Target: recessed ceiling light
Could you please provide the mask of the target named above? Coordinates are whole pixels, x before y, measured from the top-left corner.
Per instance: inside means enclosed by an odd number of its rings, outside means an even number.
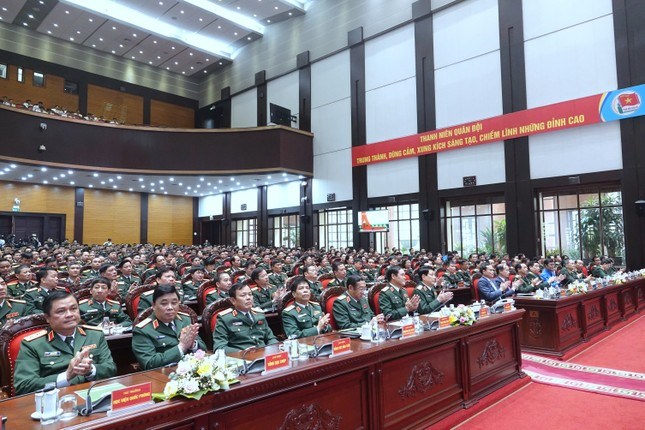
[[[183,183],[181,182],[178,183],[179,186],[183,186]]]
[[[115,51],[113,50],[110,52],[113,54],[115,54]]]
[[[113,31],[114,30],[117,30],[116,26],[112,26]]]
[[[240,182],[236,182],[236,185],[240,186]]]
[[[149,64],[151,65],[154,63],[151,61],[149,61]]]
[[[58,180],[58,178],[59,177],[55,176],[51,179],[56,180]]]
[[[173,50],[175,50],[175,47],[173,46],[170,48]]]
[[[170,67],[166,67],[167,70],[170,70]]]
[[[57,28],[59,25],[56,23],[54,23],[53,26]]]
[[[191,56],[193,56],[193,53],[191,52],[188,54]]]
[[[6,166],[3,170],[7,172],[8,172],[11,170],[7,167]]]
[[[178,65],[178,62],[176,61],[173,63],[176,65]]]
[[[29,178],[33,178],[33,174],[28,174],[27,177]]]
[[[239,6],[237,6],[237,10],[241,10],[241,7]]]
[[[44,179],[43,184],[48,184],[48,182],[49,181],[45,180]]]
[[[81,34],[81,32],[77,30],[76,32],[77,34]]]
[[[143,51],[141,50],[138,52],[141,54],[143,54]]]
[[[159,1],[159,5],[163,5],[164,4],[163,1]]]
[[[221,180],[220,180],[217,182],[221,184],[224,182]]]
[[[47,170],[47,168],[46,167],[42,167],[39,169],[43,172],[46,172]]]
[[[25,181],[27,178],[23,176],[22,178],[21,176],[21,180]]]
[[[135,33],[133,33],[133,37],[137,37],[137,34]]]
[[[93,188],[93,185],[91,184],[89,184],[89,188]]]
[[[27,26],[29,25],[25,22],[23,22],[24,27],[25,26]]]
[[[141,187],[142,189],[145,188],[145,184],[142,184]]]
[[[289,12],[288,15],[291,16],[292,16],[292,12]]]
[[[70,14],[69,10],[65,10],[65,14]]]
[[[113,182],[115,181],[111,178],[109,178],[108,180],[109,182]]]
[[[133,188],[131,188],[127,189],[131,192],[133,191]]]
[[[236,32],[234,32],[234,35],[236,36],[239,34]]]
[[[90,21],[88,22],[93,22],[93,19],[91,18],[87,19]]]
[[[62,172],[59,176],[62,178],[65,178],[67,176],[63,173]]]
[[[157,41],[155,40],[154,39],[153,44],[157,44]]]
[[[251,40],[251,39],[250,35],[248,38],[247,36],[247,40]]]
[[[219,29],[223,28],[219,25],[216,27]]]
[[[99,41],[103,41],[103,38],[99,38]]]
[[[205,71],[204,69],[203,73],[207,73],[206,69]]]
[[[117,187],[117,185],[113,185],[113,189],[116,189]]]
[[[182,74],[186,74],[186,72],[184,71],[182,71]]]
[[[101,185],[105,185],[105,181],[101,181],[101,183],[100,181]]]
[[[167,195],[168,194],[165,190],[164,193],[164,195]]]
[[[34,19],[34,16],[31,14],[30,14],[27,16],[31,19]]]
[[[157,56],[157,59],[161,59],[161,56]]]
[[[130,57],[134,60],[135,58],[135,56]]]
[[[52,34],[52,31],[50,30],[47,31],[48,34]]]
[[[94,44],[92,44],[92,47],[94,48],[97,46]]]
[[[185,195],[188,195],[188,192],[184,192]]]
[[[180,14],[184,14],[184,10],[180,10]]]
[[[192,66],[189,68],[192,70],[194,70],[194,67]]]
[[[220,61],[219,64],[220,65],[224,64]]]
[[[203,22],[203,18],[199,18],[199,21],[202,22]]]
[[[98,177],[99,176],[98,173],[93,173],[93,177]]]
[[[70,181],[70,185],[75,185],[75,181]]]
[[[267,179],[271,179],[272,177],[269,175],[267,175]]]
[[[119,44],[119,47],[122,48],[125,46],[123,44]]]
[[[155,184],[156,183],[152,182],[151,181],[150,186],[155,186]]]
[[[271,20],[269,19],[267,19],[267,23],[271,23]]]
[[[17,168],[17,165],[15,164],[10,164],[10,165],[9,167],[13,169]]]
[[[193,188],[191,186],[187,186],[188,191],[189,190]]]
[[[202,186],[198,184],[197,186],[196,184],[196,188],[200,188]]]
[[[68,38],[71,40],[69,41],[73,41],[76,40],[72,37]]]

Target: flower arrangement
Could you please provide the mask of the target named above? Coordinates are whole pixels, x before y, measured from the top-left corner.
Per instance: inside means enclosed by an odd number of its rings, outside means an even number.
[[[474,312],[470,307],[461,304],[456,307],[450,309],[449,319],[450,325],[454,326],[459,325],[471,326],[476,320],[476,316]]]
[[[233,372],[222,365],[223,360],[215,354],[211,355],[206,355],[204,351],[199,350],[194,353],[186,354],[178,364],[176,370],[169,375],[170,380],[166,385],[163,393],[153,393],[153,400],[168,400],[178,396],[199,400],[204,394],[222,389],[227,390],[230,384],[238,382]]]
[[[584,294],[588,291],[586,283],[578,280],[576,280],[568,285],[567,288],[568,293],[572,295],[577,294]]]

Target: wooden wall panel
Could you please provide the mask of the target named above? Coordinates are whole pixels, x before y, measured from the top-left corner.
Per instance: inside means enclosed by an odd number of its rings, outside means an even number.
[[[33,103],[42,102],[46,108],[51,108],[58,104],[70,111],[76,111],[79,107],[79,96],[64,92],[64,77],[46,74],[44,87],[39,87],[33,86],[33,70],[24,69],[24,82],[21,83],[17,81],[17,66],[13,65],[9,65],[7,75],[7,79],[0,79],[0,97],[6,96],[13,99],[14,103],[19,104],[23,102],[27,99],[31,99]]]
[[[74,187],[49,186],[34,184],[25,184],[9,182],[0,182],[0,211],[12,211],[13,202],[16,197],[21,201],[20,208],[22,212],[45,213],[66,214],[66,219],[65,232],[64,236],[69,240],[73,240],[74,224]]]
[[[191,197],[163,196],[151,194],[148,200],[148,242],[155,244],[172,243],[187,245],[192,244],[193,217],[193,201]]]
[[[150,125],[157,126],[183,128],[194,128],[195,120],[195,113],[193,109],[173,104],[152,99],[151,102],[151,112]]]
[[[110,237],[113,243],[138,243],[140,238],[140,193],[90,189],[85,189],[83,232],[83,242],[89,244],[102,244]]]
[[[87,112],[99,116],[103,116],[106,120],[110,120],[114,118],[127,124],[143,124],[143,97],[138,96],[93,85],[88,85],[88,93]]]

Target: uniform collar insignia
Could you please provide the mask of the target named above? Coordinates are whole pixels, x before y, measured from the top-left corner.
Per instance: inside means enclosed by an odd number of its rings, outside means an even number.
[[[55,335],[54,331],[50,331],[47,336],[48,341],[50,342],[54,339]]]
[[[77,327],[77,328],[81,335],[82,334],[84,336],[86,336],[86,334],[84,330],[81,327]]]
[[[156,329],[159,327],[159,323],[158,320],[155,319],[153,322],[153,328]]]

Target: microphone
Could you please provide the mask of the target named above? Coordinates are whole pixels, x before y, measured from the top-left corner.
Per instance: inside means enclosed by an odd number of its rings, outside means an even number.
[[[324,343],[320,345],[318,345],[318,340],[322,338],[324,338],[331,335],[336,336],[341,336],[341,333],[337,332],[329,332],[331,333],[326,333],[317,335],[314,339],[313,341],[314,351],[310,353],[310,357],[313,358],[319,356],[327,344]]]
[[[265,346],[252,346],[244,350],[241,358],[243,362],[243,366],[244,366],[240,374],[245,374],[249,372],[250,371],[250,367],[246,360],[245,359],[246,354],[249,352],[254,351],[258,351],[263,349],[266,348],[266,344]],[[251,366],[253,363],[252,361]],[[261,359],[264,360],[264,358]]]
[[[108,410],[110,406],[109,404],[111,399],[111,393],[107,394],[103,396],[94,404],[91,398],[91,393],[92,389],[96,386],[104,383],[108,381],[112,381],[112,378],[94,382],[87,391],[85,399],[85,407],[79,411],[80,415],[84,416],[88,416],[94,412],[104,412]]]

